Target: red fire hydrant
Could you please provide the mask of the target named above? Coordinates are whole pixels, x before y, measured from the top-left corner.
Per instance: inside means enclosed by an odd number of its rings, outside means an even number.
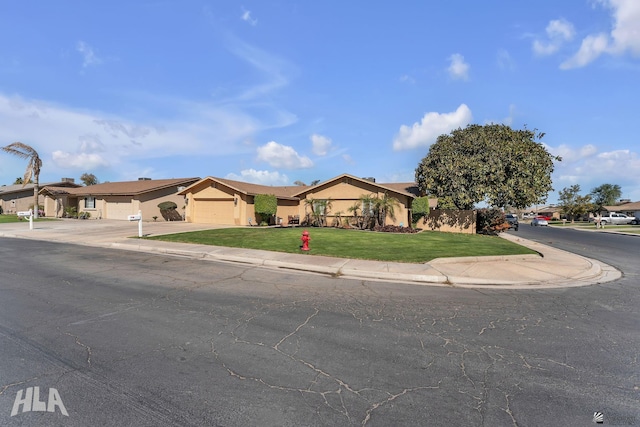
[[[309,251],[310,250],[309,246],[310,238],[309,233],[306,229],[302,234],[301,241],[302,239],[302,243],[301,250],[305,251]]]

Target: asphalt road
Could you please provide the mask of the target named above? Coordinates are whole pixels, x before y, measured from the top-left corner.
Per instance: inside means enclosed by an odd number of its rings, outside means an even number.
[[[640,235],[626,235],[597,231],[593,228],[582,230],[569,227],[533,227],[526,224],[521,224],[518,232],[509,232],[522,237],[574,253],[599,260],[617,268],[629,276],[637,276],[640,272],[640,263],[638,262],[640,254]]]
[[[640,423],[640,368],[640,302],[638,268],[626,270],[619,281],[595,286],[545,290],[476,290],[358,281],[303,274],[283,273],[246,266],[17,239],[0,239],[0,425],[63,426],[454,426],[591,426],[594,412],[604,413],[604,425],[631,425]],[[555,245],[577,245],[553,229],[526,230],[521,235],[549,241]],[[39,387],[35,407],[46,407],[53,412],[27,411],[20,398]],[[633,267],[640,238],[625,244],[637,249],[617,265]]]

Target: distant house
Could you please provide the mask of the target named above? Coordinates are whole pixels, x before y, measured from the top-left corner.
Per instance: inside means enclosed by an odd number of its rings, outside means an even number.
[[[539,206],[532,206],[526,209],[522,209],[519,213],[523,218],[532,218],[536,216],[542,216],[551,218],[557,220],[561,219],[562,208],[558,206],[552,205],[546,206],[543,205]]]
[[[54,185],[44,187],[39,191],[45,198],[45,211],[48,216],[63,217],[65,208],[70,206],[75,207],[77,212],[88,212],[91,218],[98,218],[126,220],[129,215],[136,214],[141,210],[143,220],[152,220],[153,216],[160,217],[159,203],[169,201],[176,203],[178,210],[182,216],[185,203],[184,197],[177,195],[179,191],[201,179],[196,177],[194,178],[164,179],[155,180],[143,178],[136,181],[111,182],[76,188],[66,188]]]
[[[628,202],[626,203],[622,203],[618,205],[612,206],[604,206],[603,211],[611,212],[615,212],[622,213],[626,215],[635,217],[640,219],[640,202]]]
[[[412,200],[419,195],[416,183],[377,183],[371,179],[360,178],[346,174],[343,174],[313,186],[268,186],[248,183],[209,176],[191,185],[178,194],[186,196],[186,221],[196,223],[235,225],[255,225],[257,221],[254,204],[254,196],[261,194],[271,194],[276,196],[277,202],[276,218],[282,219],[282,225],[294,224],[304,220],[312,208],[305,203],[305,199],[312,199],[317,201],[331,200],[331,208],[326,211],[327,221],[330,225],[338,214],[343,218],[352,215],[347,209],[358,204],[360,209],[365,208],[359,200],[361,196],[381,196],[385,194],[398,200],[398,206],[394,209],[395,219],[387,216],[387,224],[403,225],[408,226],[411,222],[410,209]],[[433,207],[437,204],[434,198]]]
[[[34,201],[34,190],[35,184],[30,183],[25,185],[21,184],[6,185],[0,187],[0,205],[4,214],[14,214],[19,211],[26,211],[33,207]],[[63,178],[62,181],[42,184],[38,185],[40,189],[46,186],[54,186],[65,189],[80,187],[81,185],[74,183],[74,180],[70,178]],[[40,192],[38,200],[38,205],[44,205],[45,199]],[[45,213],[46,216],[46,208]]]

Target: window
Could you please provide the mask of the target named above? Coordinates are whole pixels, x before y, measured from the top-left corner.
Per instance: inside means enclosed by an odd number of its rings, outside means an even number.
[[[367,211],[369,215],[373,215],[374,211],[374,202],[372,201],[362,201],[361,211],[364,216]]]
[[[325,215],[326,212],[327,200],[322,199],[318,199],[313,201],[312,209],[315,214],[318,215]]]
[[[95,209],[95,197],[91,196],[89,196],[85,198],[85,209]]]

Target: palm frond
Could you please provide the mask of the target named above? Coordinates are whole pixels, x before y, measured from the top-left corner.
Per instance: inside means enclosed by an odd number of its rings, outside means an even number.
[[[3,151],[21,158],[29,160],[25,173],[23,181],[23,188],[34,176],[37,187],[40,171],[42,166],[42,162],[36,150],[29,145],[19,142],[15,142],[2,148]]]
[[[25,159],[29,158],[34,157],[39,159],[38,152],[30,146],[26,144],[19,142],[15,142],[2,148],[4,151],[17,156]]]

